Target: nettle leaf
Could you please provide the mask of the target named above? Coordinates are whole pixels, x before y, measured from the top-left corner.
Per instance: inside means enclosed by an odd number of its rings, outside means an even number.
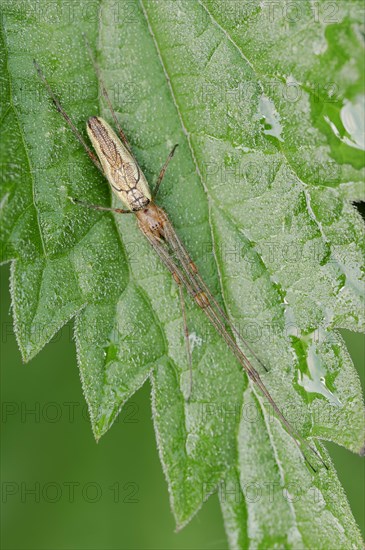
[[[110,119],[81,36],[84,31],[97,52],[101,71],[118,116],[147,179],[153,182],[173,144],[180,143],[158,197],[212,290],[269,372],[261,376],[275,400],[303,436],[332,441],[359,453],[364,443],[364,420],[360,383],[338,329],[363,330],[363,224],[351,201],[364,199],[364,146],[360,123],[364,105],[363,42],[360,2],[311,3],[162,0],[123,1],[105,0],[98,3],[3,3],[1,74],[2,260],[12,262],[11,287],[16,334],[24,361],[31,359],[70,318],[74,316],[78,361],[95,437],[99,438],[109,429],[125,401],[150,377],[152,384],[152,407],[158,447],[178,528],[187,523],[209,495],[218,490],[231,548],[284,546],[289,548],[362,547],[361,537],[333,467],[314,474],[305,466],[298,450],[259,392],[250,385],[230,352],[198,309],[186,299],[193,358],[193,398],[185,400],[189,379],[178,292],[173,281],[138,230],[133,216],[115,216],[77,207],[67,197],[76,197],[93,204],[111,204],[109,189],[53,106],[31,62],[36,57],[67,111],[83,134],[87,117],[98,114]],[[317,446],[331,462],[321,443]]]

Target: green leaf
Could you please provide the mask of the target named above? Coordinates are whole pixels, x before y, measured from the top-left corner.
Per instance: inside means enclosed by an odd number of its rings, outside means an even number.
[[[269,372],[261,376],[275,400],[303,436],[333,441],[359,453],[364,443],[364,417],[359,379],[337,329],[364,330],[363,261],[363,224],[351,201],[363,199],[364,160],[359,123],[364,91],[360,2],[312,3],[249,3],[200,0],[122,2],[103,0],[98,3],[3,3],[1,74],[2,260],[12,262],[11,286],[15,327],[21,354],[26,361],[39,352],[61,326],[74,316],[78,362],[95,438],[99,439],[110,427],[124,403],[150,376],[153,385],[152,404],[157,443],[178,528],[183,527],[217,488],[231,548],[284,546],[289,548],[362,547],[361,537],[333,468],[313,474],[306,467],[296,447],[257,390],[249,384],[236,361],[200,311],[186,299],[193,354],[193,396],[188,403],[185,398],[189,382],[179,298],[175,284],[140,233],[133,216],[114,216],[74,206],[67,197],[77,197],[92,204],[110,204],[109,188],[54,108],[31,62],[35,57],[80,131],[89,116],[99,114],[111,120],[82,40],[82,31],[98,51],[98,62],[118,117],[147,179],[153,183],[174,142],[180,145],[160,190],[159,203],[166,211],[210,287]],[[256,501],[247,490],[251,485],[260,494]]]

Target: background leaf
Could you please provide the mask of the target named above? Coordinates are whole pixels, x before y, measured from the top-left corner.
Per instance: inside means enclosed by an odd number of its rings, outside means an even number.
[[[150,375],[153,383],[153,413],[158,445],[178,526],[184,525],[222,481],[236,480],[233,506],[220,496],[231,546],[286,544],[290,547],[328,546],[335,536],[340,547],[361,546],[361,539],[334,471],[314,477],[305,469],[294,445],[257,392],[247,382],[235,362],[198,310],[188,305],[194,364],[194,397],[188,405],[184,399],[188,378],[178,297],[174,283],[136,230],[135,219],[114,218],[73,206],[67,196],[76,196],[91,203],[108,204],[108,189],[57,114],[33,70],[32,57],[37,59],[80,129],[91,114],[110,115],[99,102],[96,81],[80,35],[83,31],[97,48],[103,76],[123,126],[147,178],[153,181],[174,142],[180,146],[158,197],[212,289],[270,371],[263,377],[274,398],[303,435],[331,440],[358,453],[363,445],[363,415],[359,382],[337,328],[364,329],[362,285],[363,222],[349,201],[362,199],[363,159],[355,123],[363,92],[361,16],[360,3],[335,3],[336,14],[328,14],[328,4],[320,4],[315,14],[311,3],[301,2],[293,14],[283,2],[273,14],[271,4],[241,6],[238,2],[107,2],[79,4],[70,11],[59,4],[55,19],[46,1],[27,8],[22,4],[5,5],[2,80],[3,243],[3,261],[14,259],[11,279],[14,318],[19,346],[25,360],[32,358],[67,320],[74,315],[79,367],[96,439],[108,430],[123,404]],[[261,515],[260,510],[272,509],[269,493],[261,497],[259,511],[250,501],[244,489],[252,479],[262,488],[281,486],[280,515]],[[306,498],[293,506],[286,493],[294,478]],[[313,529],[319,518],[332,529]]]

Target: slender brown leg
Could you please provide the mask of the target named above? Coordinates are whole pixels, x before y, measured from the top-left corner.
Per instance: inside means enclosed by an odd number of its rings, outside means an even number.
[[[194,291],[189,282],[175,263],[171,258],[163,243],[146,233],[144,233],[146,237],[164,264],[172,275],[179,289],[182,313],[183,314],[184,330],[184,335],[188,358],[190,375],[189,392],[186,401],[190,400],[192,393],[193,382],[192,363],[191,351],[190,347],[188,327],[187,326],[186,313],[182,288],[182,283],[188,291],[193,297]]]
[[[88,208],[94,209],[100,211],[107,211],[114,212],[120,214],[127,214],[134,213],[130,210],[122,209],[117,208],[107,207],[91,204],[86,203],[76,198],[70,197],[68,198],[74,203],[81,206]]]
[[[187,265],[191,274],[199,281],[199,283],[208,296],[210,301],[212,301],[217,309],[220,315],[231,330],[252,354],[260,365],[268,373],[268,368],[263,363],[240,333],[234,326],[210,291],[197,269],[189,254],[175,232],[170,222],[167,222],[165,229],[168,233],[171,244],[182,264],[183,265]]]
[[[102,93],[107,103],[120,137],[125,146],[132,155],[131,147],[120,125],[113,107],[109,96],[102,78],[100,69],[93,55],[91,47],[89,42],[84,33],[83,34],[84,39],[92,63],[97,76],[101,87]]]
[[[186,311],[185,306],[184,300],[183,291],[181,284],[178,284],[182,314],[183,315],[184,331],[184,336],[187,354],[189,367],[189,376],[190,374],[189,383],[189,391],[186,400],[189,401],[192,394],[193,384],[192,362],[192,358],[189,337],[189,333],[187,323]]]
[[[313,453],[328,470],[328,467],[314,446],[310,445],[291,425],[282,413],[280,409],[276,404],[268,390],[260,378],[259,374],[238,346],[231,335],[227,331],[224,322],[226,318],[225,315],[220,315],[220,311],[214,301],[210,301],[211,292],[201,289],[207,286],[202,287],[201,283],[201,279],[196,269],[187,266],[187,259],[180,249],[177,245],[173,237],[178,240],[170,223],[166,220],[164,226],[165,235],[184,271],[181,281],[188,281],[187,289],[194,299],[197,304],[204,312],[215,327],[217,331],[223,338],[237,358],[240,364],[270,403],[279,418],[293,439],[306,461],[314,472],[316,472],[315,468],[312,464],[302,446]],[[187,252],[185,253],[189,259]]]
[[[161,170],[156,183],[155,186],[153,193],[153,199],[155,199],[157,195],[159,188],[165,174],[167,167],[175,152],[177,147],[178,147],[178,144],[175,144],[175,145],[169,154],[166,161]]]
[[[71,129],[77,139],[84,148],[87,154],[91,160],[101,173],[105,175],[101,165],[99,161],[96,156],[88,146],[80,133],[74,124],[71,119],[62,106],[59,100],[53,91],[49,83],[45,77],[40,67],[37,62],[33,60],[38,75],[44,84],[57,110],[62,116]]]

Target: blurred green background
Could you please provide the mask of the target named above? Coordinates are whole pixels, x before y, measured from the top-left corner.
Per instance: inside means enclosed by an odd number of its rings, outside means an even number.
[[[1,326],[2,457],[1,463],[2,489],[2,515],[1,550],[122,549],[222,549],[227,547],[217,496],[212,497],[188,526],[181,533],[174,533],[174,521],[170,509],[167,489],[157,452],[150,411],[150,388],[148,383],[134,396],[110,431],[97,445],[94,441],[88,419],[75,358],[75,348],[72,336],[72,322],[65,326],[50,344],[28,365],[23,366],[13,333],[9,289],[9,266],[1,269]],[[364,534],[364,460],[337,446],[327,444],[358,524]],[[363,360],[365,343],[363,336],[342,331],[364,384]]]

